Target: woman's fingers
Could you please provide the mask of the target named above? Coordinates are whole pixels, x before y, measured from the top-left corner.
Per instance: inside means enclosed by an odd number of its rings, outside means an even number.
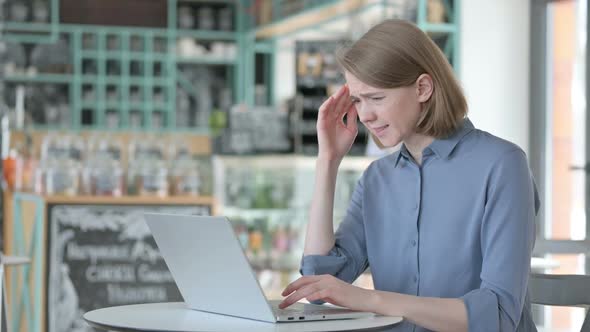
[[[318,281],[323,276],[312,275],[314,276],[304,276],[300,278],[288,285],[282,293],[282,296],[286,296],[297,290],[302,287],[308,284]]]
[[[340,120],[347,111],[349,107],[352,103],[349,96],[348,87],[344,85],[333,95],[320,106],[319,111],[319,117],[326,119],[328,118],[333,119]]]
[[[330,290],[326,288],[320,290],[310,294],[306,296],[306,299],[311,302],[319,300],[322,300],[326,302],[330,303],[334,302],[330,296],[331,296]]]
[[[344,86],[340,88],[337,94],[335,99],[336,103],[335,102],[333,112],[335,116],[335,117],[340,118],[341,114],[345,113],[347,109],[347,105],[348,103],[349,105],[350,101],[348,90],[348,88],[345,84]]]
[[[299,289],[295,292],[290,295],[279,304],[279,308],[283,309],[295,303],[304,298],[321,290],[320,281],[316,281],[303,287]]]
[[[357,122],[358,114],[355,105],[351,103],[347,111],[347,121],[346,126],[349,131],[354,132],[358,130],[357,126]]]
[[[324,110],[334,101],[334,97],[332,96],[331,95],[328,99],[323,102],[319,109],[320,112]]]

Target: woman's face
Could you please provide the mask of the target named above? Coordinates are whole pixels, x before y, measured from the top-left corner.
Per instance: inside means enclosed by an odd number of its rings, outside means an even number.
[[[426,75],[421,75],[415,83],[409,86],[389,89],[375,88],[364,83],[348,72],[344,72],[349,91],[350,97],[353,101],[359,116],[360,121],[374,134],[385,147],[393,147],[406,140],[414,134],[416,126],[421,114],[421,103],[427,101],[432,91],[431,88],[428,94],[428,98],[424,99],[424,91],[421,80],[426,76],[431,84],[430,76]]]

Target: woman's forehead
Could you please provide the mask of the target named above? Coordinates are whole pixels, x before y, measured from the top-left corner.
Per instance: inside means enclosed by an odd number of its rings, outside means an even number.
[[[383,89],[377,88],[369,85],[363,82],[348,72],[345,72],[345,76],[348,87],[351,94],[356,95],[362,93],[367,93],[383,91]]]

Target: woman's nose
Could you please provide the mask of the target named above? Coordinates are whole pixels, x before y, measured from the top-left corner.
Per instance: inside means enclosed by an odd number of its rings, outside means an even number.
[[[370,108],[366,106],[362,103],[358,103],[356,106],[359,119],[362,123],[370,122],[375,119],[375,114]]]

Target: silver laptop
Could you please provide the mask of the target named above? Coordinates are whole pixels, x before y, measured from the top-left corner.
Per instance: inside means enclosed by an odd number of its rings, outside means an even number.
[[[321,305],[297,303],[285,309],[278,309],[279,301],[267,301],[267,300],[227,218],[206,216],[145,213],[144,216],[159,249],[186,303],[191,309],[270,322],[289,322],[356,318],[370,316],[374,314]]]

